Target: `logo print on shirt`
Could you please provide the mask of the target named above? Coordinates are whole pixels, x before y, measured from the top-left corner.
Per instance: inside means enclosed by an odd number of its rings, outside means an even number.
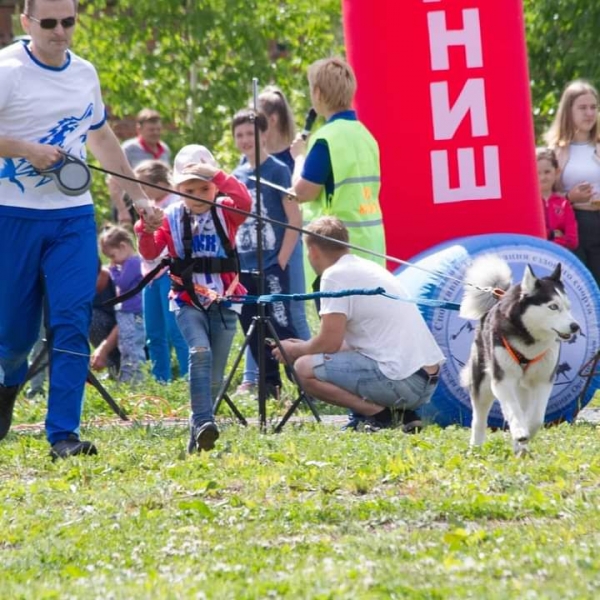
[[[214,234],[201,234],[197,236],[194,236],[192,245],[193,252],[201,252],[208,253],[212,255],[216,255],[218,250],[217,243],[217,236]]]
[[[35,187],[39,187],[51,181],[50,177],[41,177],[35,168],[24,158],[17,159],[5,158],[0,165],[0,186],[3,179],[16,185],[22,193],[26,190],[19,178],[32,177],[38,178],[39,180]],[[46,144],[57,146],[70,152],[72,148],[65,148],[65,143],[67,136],[78,128],[83,121],[92,117],[93,113],[93,103],[90,103],[80,117],[72,116],[61,119],[58,124],[51,128],[48,133],[39,140],[39,144]],[[79,137],[82,145],[86,142],[87,132]],[[84,158],[80,151],[80,158]]]
[[[245,253],[255,251],[258,247],[256,228],[257,230],[257,219],[253,217],[248,217],[239,227],[236,239],[236,243],[240,253]],[[262,226],[263,250],[274,250],[277,240],[273,224],[263,221]],[[251,213],[256,214],[256,188],[248,186],[252,200]],[[261,216],[269,218],[269,213],[264,204],[261,207]]]

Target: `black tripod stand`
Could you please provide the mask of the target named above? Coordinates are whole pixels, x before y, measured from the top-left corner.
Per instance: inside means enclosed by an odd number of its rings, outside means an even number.
[[[116,402],[89,368],[86,381],[92,385],[115,413],[124,421],[129,421],[127,414]],[[43,343],[43,347],[29,367],[24,380],[19,389],[19,393],[27,382],[48,366],[49,356],[48,342],[44,338]]]
[[[216,413],[223,399],[242,424],[246,426],[247,422],[228,395],[227,391],[238,366],[251,339],[256,333],[258,352],[257,356],[258,368],[258,399],[259,421],[260,428],[264,430],[267,423],[266,402],[268,394],[265,376],[266,370],[265,355],[263,350],[268,341],[270,347],[278,347],[288,366],[291,378],[298,389],[299,395],[273,431],[279,432],[302,401],[308,406],[317,422],[321,420],[312,400],[299,385],[295,371],[282,346],[281,341],[269,316],[265,315],[265,303],[259,302],[257,308],[257,315],[253,317],[252,322],[247,332],[242,346],[229,375],[221,387],[214,404],[214,412]],[[260,165],[261,161],[260,136],[259,125],[256,117],[257,113],[257,89],[258,83],[257,79],[253,78],[254,117],[253,121],[254,127],[255,159],[256,205],[255,216],[257,249],[256,247],[258,290],[259,296],[264,295],[265,287],[263,244]]]
[[[269,341],[269,347],[278,347],[289,366],[291,363],[287,358],[276,331],[269,317],[265,315],[265,307],[260,302],[258,309],[259,314],[253,318],[251,325],[247,332],[243,343],[233,365],[230,373],[224,382],[215,402],[214,409],[216,413],[223,399],[241,423],[247,425],[246,420],[228,395],[227,391],[255,331],[259,341],[259,353],[258,357],[259,375],[258,397],[259,415],[259,422],[261,429],[265,429],[267,421],[266,409],[267,389],[264,374],[264,357],[260,349],[260,340]],[[302,402],[308,406],[317,422],[321,420],[311,397],[307,395],[298,382],[293,366],[289,367],[294,383],[298,389],[298,396],[289,408],[280,421],[273,429],[277,434],[282,428]]]
[[[577,412],[579,411],[583,405],[585,398],[594,378],[600,373],[598,370],[598,364],[600,361],[600,350],[597,350],[590,360],[585,363],[578,373],[578,375],[586,379],[584,386],[578,398]]]

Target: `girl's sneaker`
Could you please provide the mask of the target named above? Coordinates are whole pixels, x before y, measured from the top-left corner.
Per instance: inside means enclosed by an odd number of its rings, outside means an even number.
[[[190,454],[196,452],[213,450],[216,441],[219,437],[219,431],[215,423],[211,421],[208,421],[201,424],[191,426],[190,438],[188,446],[188,451]]]

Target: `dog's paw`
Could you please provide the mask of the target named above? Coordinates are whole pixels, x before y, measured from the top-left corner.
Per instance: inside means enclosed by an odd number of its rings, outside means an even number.
[[[531,454],[528,446],[529,442],[529,438],[525,437],[513,441],[513,447],[514,453],[516,457],[523,458]]]

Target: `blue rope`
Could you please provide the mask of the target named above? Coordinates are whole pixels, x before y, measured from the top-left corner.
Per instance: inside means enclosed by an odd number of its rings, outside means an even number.
[[[389,298],[411,303],[434,307],[445,308],[458,311],[460,310],[460,304],[452,302],[440,300],[429,299],[421,298],[417,299],[409,298],[404,298],[396,295],[384,293],[382,295]]]
[[[460,305],[456,303],[439,300],[429,299],[421,299],[406,298],[392,294],[387,294],[384,288],[379,287],[374,289],[354,289],[342,290],[335,292],[317,292],[301,294],[268,294],[258,296],[248,295],[243,296],[233,295],[227,297],[228,300],[234,303],[248,304],[263,303],[271,303],[279,301],[302,301],[320,298],[330,298],[343,297],[353,295],[379,295],[401,301],[435,307],[446,308],[453,310],[459,310]]]

